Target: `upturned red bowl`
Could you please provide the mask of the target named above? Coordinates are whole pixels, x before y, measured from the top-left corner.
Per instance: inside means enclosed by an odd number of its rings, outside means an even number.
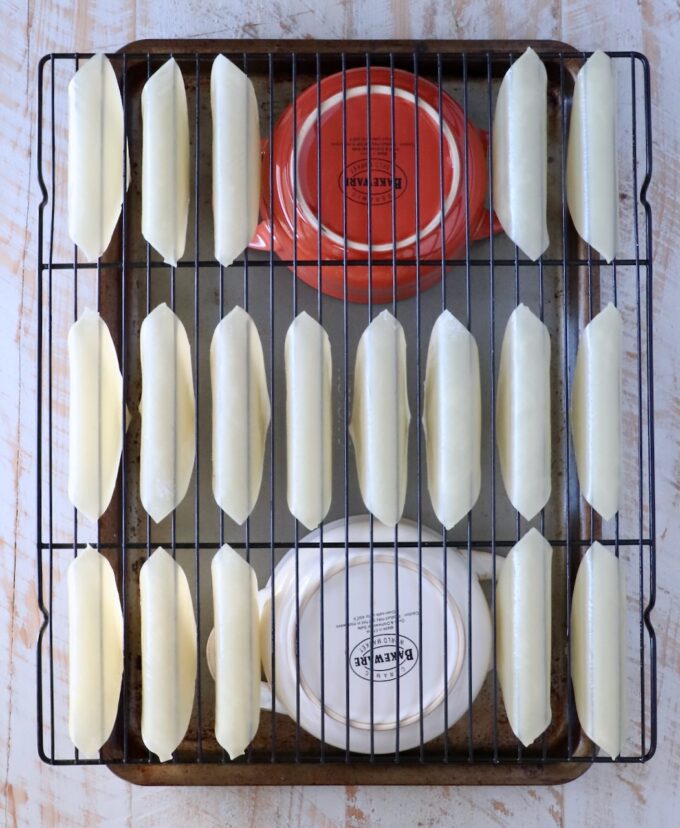
[[[439,93],[437,85],[405,71],[376,67],[347,70],[329,77],[303,91],[281,115],[274,129],[272,147],[263,142],[261,205],[261,221],[250,247],[267,251],[272,247],[279,257],[292,262],[291,269],[301,280],[333,297],[358,302],[391,302],[396,284],[396,298],[403,299],[416,293],[418,277],[423,291],[442,279],[441,257],[456,258],[466,247],[466,217],[470,242],[488,236],[492,225],[485,205],[487,176],[487,135],[464,118],[463,110],[446,92]],[[468,203],[466,216],[464,152],[466,131]],[[270,154],[273,171],[273,193],[270,193]],[[416,268],[415,261],[437,260]]]

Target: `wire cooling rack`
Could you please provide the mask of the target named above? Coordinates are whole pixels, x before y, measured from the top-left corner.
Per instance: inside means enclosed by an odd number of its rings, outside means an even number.
[[[627,580],[627,693],[632,703],[625,752],[616,762],[640,762],[652,757],[656,742],[656,655],[651,613],[655,598],[655,569],[651,211],[646,196],[652,169],[649,65],[642,54],[612,51],[620,99],[618,128],[622,253],[609,266],[576,237],[565,203],[566,142],[574,76],[589,54],[555,42],[369,42],[143,41],[109,56],[120,81],[132,177],[118,229],[106,254],[96,263],[84,263],[66,235],[66,85],[87,54],[47,54],[39,65],[37,159],[42,199],[39,210],[37,455],[38,473],[36,512],[38,599],[43,618],[37,646],[37,739],[40,758],[53,765],[106,764],[131,781],[182,784],[559,782],[578,776],[593,762],[605,762],[579,727],[570,680],[570,595],[579,561],[594,539],[612,548],[624,563]],[[521,300],[546,322],[552,337],[553,495],[535,524],[553,547],[553,607],[552,724],[536,744],[524,749],[510,731],[497,681],[495,632],[491,671],[481,692],[460,722],[448,722],[444,736],[410,750],[362,755],[324,745],[276,708],[276,663],[271,677],[275,711],[262,713],[260,728],[246,756],[232,763],[214,739],[214,689],[204,654],[212,616],[209,566],[214,551],[227,541],[255,566],[261,588],[270,576],[274,600],[276,563],[289,548],[298,559],[309,545],[286,508],[282,345],[287,326],[304,309],[324,324],[331,338],[334,360],[334,491],[328,521],[363,513],[348,430],[354,354],[360,333],[379,310],[371,298],[364,306],[326,297],[320,290],[321,265],[349,271],[350,267],[392,266],[396,291],[388,306],[405,327],[409,357],[409,395],[414,414],[410,432],[409,479],[405,516],[417,522],[419,542],[368,540],[368,549],[413,547],[421,554],[428,547],[491,551],[492,568],[530,526],[509,505],[501,483],[495,449],[494,403],[500,342],[508,315]],[[471,243],[468,221],[465,251],[456,258],[402,260],[395,249],[380,258],[369,250],[364,260],[335,259],[279,259],[273,252],[247,252],[227,270],[213,260],[210,196],[210,67],[216,54],[226,54],[253,79],[259,104],[262,136],[272,142],[277,117],[305,88],[334,73],[382,65],[391,72],[403,68],[454,97],[474,124],[491,134],[494,100],[503,75],[528,44],[537,50],[548,70],[548,216],[551,245],[537,262],[527,261],[505,236],[491,234],[487,241]],[[134,415],[140,396],[139,325],[159,301],[167,301],[184,322],[191,340],[196,398],[196,463],[189,494],[169,519],[153,526],[138,502],[139,419],[135,416],[124,436],[121,470],[112,504],[95,529],[77,515],[66,497],[68,426],[67,331],[85,306],[96,306],[111,328],[121,362],[126,402]],[[467,520],[449,532],[435,522],[426,489],[421,426],[424,357],[433,320],[447,307],[476,335],[480,350],[484,410],[482,495]],[[210,477],[209,341],[218,320],[236,303],[252,314],[263,340],[272,410],[263,488],[257,506],[243,528],[231,523],[213,502]],[[164,545],[187,571],[195,604],[199,659],[195,704],[190,728],[172,763],[161,766],[140,741],[141,682],[138,573],[142,563],[157,545]],[[97,547],[114,565],[124,613],[125,668],[117,723],[98,760],[81,760],[67,738],[67,622],[64,599],[66,566],[87,542]],[[618,305],[624,318],[624,495],[616,520],[603,525],[580,498],[569,434],[569,393],[579,332],[608,300]],[[146,79],[171,55],[178,61],[188,91],[193,178],[187,251],[175,269],[163,263],[141,237],[141,89]],[[403,266],[420,267],[440,267],[440,285],[397,302],[396,273]],[[317,289],[296,280],[289,270],[305,265],[319,268]],[[440,541],[422,541],[422,526],[439,527]],[[497,599],[493,580],[488,597],[494,622]],[[320,664],[339,654],[327,654],[320,634]],[[463,178],[467,194],[468,160],[464,152]],[[492,157],[488,156],[488,188],[492,188]],[[468,597],[474,575],[468,563]]]

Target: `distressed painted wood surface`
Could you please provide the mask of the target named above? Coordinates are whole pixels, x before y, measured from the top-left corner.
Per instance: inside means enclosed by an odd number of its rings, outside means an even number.
[[[255,0],[222,4],[206,0],[97,2],[61,0],[3,0],[0,15],[3,45],[0,55],[0,294],[2,305],[0,332],[0,478],[3,503],[0,513],[0,772],[3,781],[0,824],[21,826],[134,825],[366,826],[484,824],[513,825],[675,825],[680,804],[680,576],[680,371],[676,357],[680,283],[675,273],[680,253],[680,110],[677,105],[677,85],[680,74],[680,8],[675,0],[622,0],[616,7],[593,0],[512,1],[488,0],[343,0],[337,3]],[[646,53],[652,62],[655,171],[650,195],[655,213],[655,303],[658,553],[658,599],[654,614],[659,656],[659,745],[656,758],[647,766],[596,767],[569,786],[539,789],[355,788],[215,789],[156,790],[130,787],[102,768],[54,769],[39,763],[35,743],[34,646],[39,623],[35,589],[34,551],[36,291],[35,287],[37,191],[34,152],[37,60],[51,50],[113,50],[138,37],[205,37],[475,37],[541,37],[562,39],[582,48],[636,48]]]

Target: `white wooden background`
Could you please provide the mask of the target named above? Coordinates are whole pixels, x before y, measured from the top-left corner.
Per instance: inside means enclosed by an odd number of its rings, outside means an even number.
[[[334,2],[319,0],[232,0],[223,4],[214,0],[96,0],[2,0],[0,15],[0,373],[0,775],[3,782],[0,824],[25,826],[116,825],[162,826],[181,825],[311,826],[502,825],[677,825],[680,811],[680,399],[680,363],[676,357],[680,294],[680,105],[680,6],[676,0],[619,0],[616,5],[594,0],[345,0]],[[658,600],[654,613],[659,659],[659,746],[656,758],[647,766],[598,766],[570,785],[551,788],[339,788],[141,789],[124,784],[104,768],[55,769],[40,764],[35,745],[35,643],[39,622],[35,589],[34,544],[35,457],[34,442],[37,182],[35,173],[36,69],[39,57],[48,51],[113,50],[138,37],[205,37],[448,38],[540,37],[561,39],[583,48],[636,48],[648,54],[653,70],[654,172],[651,195],[655,218],[655,309],[658,538]]]

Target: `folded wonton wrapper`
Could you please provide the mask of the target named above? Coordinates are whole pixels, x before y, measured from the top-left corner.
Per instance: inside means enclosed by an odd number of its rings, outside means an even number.
[[[518,739],[527,747],[549,726],[551,719],[550,693],[551,681],[551,572],[552,550],[550,545],[536,529],[531,528],[511,550],[503,563],[496,590],[496,618],[498,675],[509,723]]]
[[[580,236],[609,262],[616,256],[618,221],[618,187],[615,120],[616,106],[616,88],[612,60],[601,51],[596,51],[587,61],[577,75],[574,90],[568,141],[566,186],[568,206],[573,223]]]
[[[326,515],[330,506],[332,493],[332,362],[330,341],[323,327],[303,311],[294,319],[287,332],[285,343],[287,448],[287,498],[289,510],[309,530],[316,528]]]
[[[124,195],[124,170],[123,161],[124,117],[122,101],[115,73],[109,60],[102,54],[96,54],[81,66],[69,83],[68,192],[68,220],[70,237],[90,261],[96,260],[108,247],[120,214]],[[126,176],[129,187],[130,175],[128,158]]]
[[[84,759],[97,759],[99,750],[110,736],[116,719],[123,671],[123,617],[114,573],[109,562],[92,547],[88,546],[69,565],[67,577],[68,595],[69,659],[69,737]]]
[[[218,504],[236,523],[243,524],[255,506],[261,486],[265,454],[265,442],[271,414],[262,344],[256,327],[250,315],[240,307],[235,307],[220,322],[214,333],[210,350],[212,395],[212,431],[213,493]]]
[[[259,616],[256,575],[252,567],[226,543],[216,554],[212,562],[212,575],[214,618],[215,690],[216,697],[215,730],[217,740],[233,760],[243,754],[257,731],[260,715],[260,681],[261,671],[259,641]]]
[[[588,737],[613,758],[620,755],[626,735],[625,663],[626,649],[625,589],[624,569],[621,562],[612,552],[596,541],[590,548],[580,564],[574,587],[571,614],[571,669],[577,713],[580,723]]]
[[[440,522],[449,529],[459,522],[473,507],[479,495],[481,484],[481,391],[478,350],[474,336],[446,309],[438,318],[433,328],[428,349],[424,390],[423,425],[426,440],[428,487],[434,510]]]
[[[146,241],[161,254],[165,262],[175,266],[185,249],[189,202],[190,172],[188,112],[186,93],[181,71],[172,57],[148,79],[143,89],[141,99],[143,122],[142,197],[142,233]]]
[[[183,569],[162,547],[158,547],[140,569],[140,598],[142,661],[142,738],[147,748],[158,756],[162,762],[170,760],[173,752],[181,742],[188,728],[193,706],[197,663],[196,624],[189,585]]]
[[[258,107],[253,85],[247,76],[222,54],[213,63],[211,75],[211,101],[213,125],[212,147],[213,209],[216,259],[226,267],[249,245],[258,223],[260,188],[260,141]]]
[[[195,402],[189,341],[183,324],[164,302],[155,308],[142,323],[140,335],[142,378],[142,396],[140,407],[142,418],[140,464],[140,495],[143,506],[155,522],[159,522],[177,507],[186,494],[192,473],[195,456]]]
[[[551,490],[550,344],[549,330],[525,305],[520,304],[509,318],[502,343],[498,380],[496,417],[497,441],[502,477],[511,504],[527,520],[532,519],[547,503]]]
[[[407,390],[406,343],[403,327],[389,311],[384,310],[370,324],[363,333],[358,346],[355,366],[353,403],[350,433],[355,448],[358,478],[362,497],[367,508],[383,524],[394,527],[403,513],[407,483],[408,433],[411,418]]]
[[[109,505],[116,483],[122,448],[122,377],[114,344],[109,329],[96,311],[86,309],[73,325],[68,335],[70,398],[69,409],[69,468],[68,489],[69,499],[78,510],[93,522],[97,521]]]
[[[571,396],[571,424],[580,488],[587,502],[607,521],[618,512],[620,493],[621,420],[622,325],[620,311],[610,303],[584,329],[578,349]]]
[[[549,242],[546,213],[547,197],[547,74],[544,64],[530,47],[513,64],[503,78],[496,103],[493,125],[493,204],[495,212],[509,238],[532,260],[536,260],[547,249]]]

